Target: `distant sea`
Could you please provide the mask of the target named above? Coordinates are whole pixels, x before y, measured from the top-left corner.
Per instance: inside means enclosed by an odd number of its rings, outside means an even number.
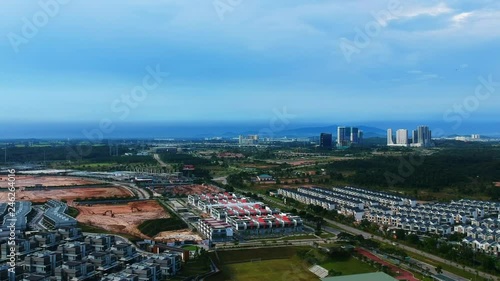
[[[85,131],[94,137],[101,133],[104,139],[120,139],[185,138],[226,137],[235,137],[241,134],[256,134],[263,131],[273,131],[275,137],[282,137],[315,136],[324,131],[336,134],[335,129],[336,125],[366,127],[367,135],[384,137],[385,131],[389,128],[395,129],[406,128],[410,131],[420,125],[428,125],[431,130],[441,129],[445,136],[477,134],[494,137],[500,137],[500,120],[477,123],[465,122],[455,129],[449,124],[430,121],[417,122],[413,121],[372,121],[347,123],[333,122],[328,124],[317,122],[293,122],[285,126],[272,127],[268,122],[188,122],[170,123],[152,122],[118,123],[113,124],[114,129],[106,132],[99,127],[99,122],[75,123],[64,122],[58,123],[10,123],[0,122],[0,139],[86,139]]]

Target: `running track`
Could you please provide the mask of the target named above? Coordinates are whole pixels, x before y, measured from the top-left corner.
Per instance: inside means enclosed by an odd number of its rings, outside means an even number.
[[[370,259],[386,266],[390,268],[391,271],[395,273],[397,272],[401,273],[395,278],[399,280],[419,281],[419,279],[416,279],[413,275],[413,274],[405,270],[399,268],[394,265],[387,262],[376,256],[370,252],[366,250],[359,248],[358,247],[357,252],[366,257]]]

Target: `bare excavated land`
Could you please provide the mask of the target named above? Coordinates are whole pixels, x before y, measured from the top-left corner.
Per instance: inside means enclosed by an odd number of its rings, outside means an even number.
[[[25,175],[16,175],[16,187],[22,188],[23,187],[33,187],[36,185],[43,185],[44,187],[65,186],[79,186],[86,185],[101,184],[102,182],[100,181],[89,179],[75,177],[53,176],[47,176]],[[0,188],[8,188],[8,176],[0,176]]]
[[[80,213],[77,218],[78,221],[85,224],[102,228],[112,232],[119,233],[128,234],[147,239],[150,238],[140,232],[138,226],[144,221],[156,219],[169,218],[169,215],[157,201],[151,200],[149,201],[131,202],[127,204],[95,204],[91,205],[81,204],[75,207],[80,211]]]

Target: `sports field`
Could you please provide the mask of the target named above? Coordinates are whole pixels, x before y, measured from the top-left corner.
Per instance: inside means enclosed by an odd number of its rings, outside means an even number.
[[[297,258],[293,258],[291,259],[272,260],[260,261],[257,260],[252,262],[233,264],[224,266],[224,270],[226,271],[226,276],[230,278],[226,280],[243,281],[302,281],[319,280],[319,278],[309,271],[305,264]]]

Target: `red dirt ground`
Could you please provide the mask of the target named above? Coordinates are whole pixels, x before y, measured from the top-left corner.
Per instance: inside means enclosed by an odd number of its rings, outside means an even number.
[[[44,186],[73,186],[84,185],[97,184],[102,183],[95,180],[73,177],[44,176],[22,175],[16,175],[16,187],[31,187],[37,184],[41,184]],[[8,176],[2,176],[0,182],[0,188],[8,188]]]
[[[146,239],[151,239],[140,232],[137,227],[146,220],[169,218],[169,214],[161,207],[157,201],[151,200],[152,201],[131,202],[127,204],[113,205],[115,204],[97,204],[90,206],[84,205],[76,206],[80,213],[77,219],[80,222],[85,224],[102,228],[112,232],[129,234]]]
[[[412,273],[409,272],[405,270],[399,268],[394,265],[387,262],[376,256],[370,252],[366,250],[359,248],[355,250],[362,255],[370,259],[386,266],[390,268],[392,272],[396,273],[397,272],[401,273],[395,278],[399,280],[419,281],[419,279],[415,278]]]
[[[171,231],[159,233],[153,240],[165,243],[179,241],[191,240],[196,241],[202,241],[202,239],[199,235],[194,233],[187,229],[185,230]]]
[[[127,190],[125,188],[112,186],[114,187],[79,188],[56,189],[38,190],[32,190],[34,191],[18,189],[16,191],[16,200],[29,200],[33,202],[45,202],[51,199],[72,201],[78,198],[94,198],[123,197],[125,196],[130,197],[134,196]],[[6,202],[8,199],[8,192],[0,192],[0,202]]]

